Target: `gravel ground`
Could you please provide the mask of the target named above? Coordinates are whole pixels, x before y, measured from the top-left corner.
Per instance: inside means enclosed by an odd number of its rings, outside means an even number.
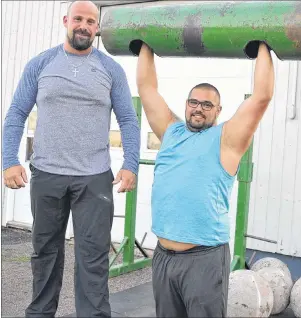
[[[2,279],[1,298],[2,304],[1,317],[24,317],[24,311],[31,298],[32,277],[30,263],[30,256],[32,251],[31,242],[31,232],[8,228],[2,228],[2,266],[1,270]],[[73,267],[74,261],[73,242],[66,240],[66,254],[64,278],[57,315],[57,317],[67,316],[75,312],[73,289]],[[137,271],[109,279],[109,285],[110,293],[114,293],[123,290],[146,283],[151,281],[151,268],[146,268]],[[277,317],[294,317],[290,308]],[[135,254],[137,257],[141,257],[140,252],[136,251]],[[116,263],[120,262],[122,258],[117,258]],[[147,251],[151,254],[151,251]]]
[[[30,256],[32,251],[31,240],[31,232],[8,228],[2,228],[2,286],[1,291],[2,295],[2,317],[24,317],[24,311],[31,298],[32,280],[32,276],[30,264]],[[66,253],[64,279],[60,297],[60,301],[56,317],[65,316],[75,312],[73,289],[74,257],[72,241],[66,241]],[[118,277],[110,278],[109,283],[110,294],[116,292],[136,286],[151,281],[151,268],[145,268],[145,269],[122,275]],[[134,253],[141,258],[140,252]],[[120,262],[120,257],[117,261]]]

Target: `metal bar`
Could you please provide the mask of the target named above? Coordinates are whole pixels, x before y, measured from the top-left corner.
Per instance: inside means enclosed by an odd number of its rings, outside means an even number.
[[[123,262],[127,264],[132,264],[134,261],[135,236],[136,212],[137,201],[138,181],[138,176],[137,174],[136,187],[132,192],[127,192],[126,197],[126,209],[125,214],[124,235],[129,238],[125,246],[123,256]],[[141,117],[142,107],[141,102],[139,97],[134,97],[133,102],[136,112],[139,124],[141,128]]]
[[[117,251],[113,243],[111,241],[111,245],[110,243],[112,250],[113,248],[114,253],[117,254]]]
[[[159,4],[149,6],[133,7],[121,6],[109,9],[102,19],[101,32],[102,41],[107,51],[113,55],[138,55],[142,41],[146,42],[158,56],[165,57],[177,56],[188,57],[248,58],[257,58],[258,45],[248,45],[254,41],[265,41],[281,60],[301,60],[301,44],[300,35],[301,23],[300,19],[301,9],[300,1],[217,1],[193,3],[188,4],[183,1],[169,5]]]
[[[235,255],[233,258],[232,263],[231,261],[230,271],[232,271],[236,270],[240,268],[240,260],[239,256]]]
[[[119,248],[118,249],[117,253],[112,257],[110,259],[109,266],[110,268],[119,255],[124,248],[127,242],[128,242],[128,238],[126,237],[125,236]]]
[[[248,264],[251,269],[252,262],[253,264],[253,259],[254,259],[256,255],[256,251],[255,250],[252,254],[252,255],[249,260]]]
[[[237,179],[239,183],[238,188],[237,207],[235,236],[234,253],[235,256],[239,257],[239,262],[238,266],[241,269],[245,268],[246,241],[245,234],[247,230],[248,222],[249,204],[251,184],[252,180],[253,168],[252,158],[253,152],[253,139],[249,148],[241,159],[240,166]],[[246,100],[250,95],[245,95]]]
[[[129,264],[120,264],[113,266],[110,270],[109,277],[115,277],[126,273],[144,268],[150,266],[152,263],[152,259],[150,258],[142,258],[134,261],[133,263]]]
[[[132,191],[127,193],[126,198],[126,210],[125,214],[124,235],[129,238],[126,245],[124,249],[123,258],[123,262],[126,263],[133,263],[134,259],[134,255],[135,235],[135,231],[136,209],[137,195],[137,191],[136,189]]]
[[[259,240],[266,242],[272,243],[275,244],[279,243],[277,241],[264,238],[252,235],[246,234],[245,233],[245,237],[251,238]]]
[[[155,165],[155,161],[154,160],[140,159],[139,164],[148,165]]]
[[[237,209],[235,238],[234,255],[238,255],[240,259],[240,267],[241,269],[245,267],[246,240],[245,233],[247,229],[248,221],[249,204],[250,192],[250,181],[243,181],[241,178],[239,182],[238,192]],[[252,156],[253,140],[252,143],[248,151],[247,151],[241,161],[247,163],[241,167],[242,171],[240,173],[242,174],[246,172],[242,170],[250,170],[252,166],[251,159]]]
[[[292,83],[292,88],[290,96],[291,96],[291,100],[288,102],[289,104],[287,107],[287,117],[291,120],[292,120],[296,119],[297,111],[297,98],[298,100],[297,93],[298,73],[298,65],[299,63],[294,61],[293,63],[291,60],[290,65],[290,79],[288,80],[291,80],[293,84]]]
[[[135,244],[140,251],[143,255],[145,257],[149,257],[149,255],[147,253],[136,239],[135,240]]]
[[[151,265],[152,260],[145,251],[136,239],[135,236],[136,212],[137,200],[137,186],[134,190],[126,194],[126,200],[125,215],[114,215],[114,217],[125,218],[124,231],[124,238],[115,256],[110,259],[110,269],[109,276],[112,277],[120,275],[125,273],[143,268]],[[139,124],[141,128],[141,119],[142,107],[141,102],[139,97],[134,97],[133,102],[136,112]],[[134,252],[135,244],[141,252],[146,258],[142,259],[134,260]],[[123,249],[123,263],[118,265],[112,266],[113,262],[115,261]],[[138,175],[137,177],[137,184],[138,186]],[[148,160],[148,164],[152,164]]]
[[[144,241],[147,235],[147,233],[146,231],[140,243],[141,246],[143,246]]]

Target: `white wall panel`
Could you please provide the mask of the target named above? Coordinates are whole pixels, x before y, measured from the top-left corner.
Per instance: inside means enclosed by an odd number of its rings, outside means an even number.
[[[294,200],[292,216],[292,222],[290,232],[290,243],[288,244],[290,247],[289,255],[293,255],[300,256],[301,254],[301,218],[301,62],[298,62],[298,67],[297,88],[297,92],[295,100],[296,110],[296,115],[299,122],[298,127],[297,138],[296,143],[297,141],[296,162],[296,166],[292,173],[295,173],[294,186]]]
[[[3,39],[3,48],[2,91],[2,109],[3,119],[10,105],[15,90],[25,67],[29,60],[43,51],[64,42],[65,29],[62,24],[63,16],[67,11],[67,3],[62,3],[59,1],[3,1],[2,6],[4,10],[2,11]],[[5,189],[5,209],[3,210],[2,225],[10,221],[14,221],[19,223],[32,224],[32,218],[30,208],[29,183],[25,189],[13,190]],[[28,177],[30,177],[30,171],[28,167],[28,162],[25,162],[27,127],[26,123],[23,137],[20,145],[19,156],[21,162],[26,169]]]
[[[18,23],[19,9],[20,3],[12,1],[6,1],[2,3],[2,71],[2,105],[1,103],[2,118],[4,117],[12,96],[14,82],[15,62],[16,47],[17,39]],[[3,196],[5,197],[4,208],[2,217],[2,223],[4,226],[7,220],[13,218],[14,195],[14,191],[7,191],[7,189],[3,187]]]
[[[295,102],[297,102],[297,117],[294,119],[290,119],[286,116],[286,129],[284,137],[284,152],[283,157],[282,183],[281,208],[280,213],[278,235],[278,251],[285,254],[301,256],[301,226],[297,229],[294,224],[298,224],[301,225],[300,218],[301,220],[301,211],[296,209],[295,203],[299,200],[300,202],[301,187],[298,192],[296,185],[300,184],[300,176],[297,175],[298,163],[300,167],[301,161],[297,159],[301,141],[299,137],[301,124],[300,113],[300,99]],[[288,96],[292,97],[295,92],[294,89],[296,80],[295,76],[289,76],[289,85]],[[287,106],[287,110],[291,105],[292,101],[290,97]],[[296,68],[298,64],[292,62],[290,67]],[[297,89],[300,97],[300,85]],[[291,68],[291,75],[295,73]],[[293,231],[294,228],[296,232]]]
[[[268,109],[256,134],[254,149],[254,180],[252,184],[248,233],[277,241],[277,244],[267,243],[251,239],[248,240],[248,247],[256,249],[290,255],[301,256],[301,237],[300,233],[301,223],[300,197],[301,191],[300,185],[301,179],[300,170],[301,166],[300,153],[301,142],[300,135],[300,62],[275,61],[276,75],[275,95]],[[296,116],[293,120],[289,118],[289,111],[293,102],[296,106]],[[295,71],[299,64],[299,72]],[[296,84],[298,75],[298,84]]]

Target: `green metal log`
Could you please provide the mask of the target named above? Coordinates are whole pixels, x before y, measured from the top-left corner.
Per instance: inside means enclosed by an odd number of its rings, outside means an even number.
[[[113,55],[138,55],[141,47],[141,41],[147,43],[159,57],[207,57],[230,58],[247,58],[252,59],[257,57],[258,49],[258,41],[265,41],[281,60],[301,60],[301,1],[234,1],[187,3],[182,1],[176,4],[130,7],[122,6],[109,9],[102,20],[100,34],[106,50]]]

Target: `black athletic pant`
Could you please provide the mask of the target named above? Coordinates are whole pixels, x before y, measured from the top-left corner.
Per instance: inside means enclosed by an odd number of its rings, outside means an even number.
[[[201,317],[227,317],[228,288],[230,269],[230,252],[228,244],[212,247],[206,247],[202,246],[193,248],[182,252],[176,252],[165,249],[158,242],[153,258],[153,288],[156,307],[156,315],[161,318],[166,317],[174,318]]]
[[[111,317],[108,286],[109,252],[114,209],[112,188],[113,175],[111,170],[101,174],[81,177],[57,175],[44,172],[31,166],[32,175],[31,182],[31,202],[33,218],[33,230],[32,234],[33,252],[31,260],[33,279],[33,300],[26,310],[26,317],[54,317],[58,306],[60,292],[62,284],[64,265],[64,255],[65,233],[71,208],[72,213],[74,230],[75,269],[74,286],[77,317]]]

